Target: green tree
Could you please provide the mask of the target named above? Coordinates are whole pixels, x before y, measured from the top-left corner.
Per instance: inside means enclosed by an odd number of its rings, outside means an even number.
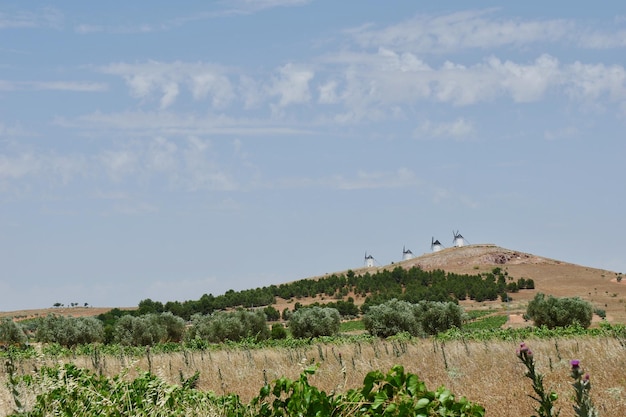
[[[421,301],[414,306],[414,313],[418,322],[420,323],[422,328],[427,334],[434,335],[454,327],[461,329],[463,316],[463,310],[459,305],[452,302],[443,302]]]
[[[24,332],[22,327],[11,319],[5,317],[0,320],[0,343],[8,345],[23,344],[27,342],[27,338]]]
[[[536,326],[545,326],[551,329],[557,327],[564,327],[577,324],[585,328],[589,327],[593,314],[593,307],[590,303],[577,297],[571,298],[558,298],[551,296],[546,297],[543,293],[539,293],[529,302],[526,315],[533,320]]]
[[[39,342],[56,343],[68,347],[84,344],[99,342],[103,341],[104,335],[103,323],[94,317],[80,317],[76,318],[53,315],[49,315],[41,319],[37,325],[36,338]]]
[[[414,311],[414,306],[409,302],[396,299],[392,299],[384,303],[369,308],[363,318],[363,322],[366,329],[371,335],[381,337],[388,337],[403,332],[407,332],[414,336],[421,335],[423,331]]]
[[[289,320],[289,328],[293,336],[299,338],[307,338],[323,336],[331,336],[339,333],[340,323],[340,315],[336,308],[311,307],[301,308],[293,312]]]
[[[262,310],[265,314],[268,321],[276,321],[280,319],[281,315],[279,311],[275,308],[272,306],[267,306]]]

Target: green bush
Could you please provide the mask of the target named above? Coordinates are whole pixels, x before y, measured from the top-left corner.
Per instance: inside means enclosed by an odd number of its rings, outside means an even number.
[[[77,318],[54,315],[49,315],[40,320],[37,326],[36,337],[37,341],[49,343],[57,343],[63,346],[69,347],[103,341],[104,333],[102,322],[93,317],[79,317]]]
[[[120,318],[115,325],[113,332],[113,338],[115,342],[121,345],[132,346],[146,346],[154,344],[163,337],[165,337],[165,332],[160,330],[158,326],[151,326],[147,316],[134,317],[134,316],[127,315]]]
[[[363,321],[365,328],[371,335],[379,337],[388,337],[403,332],[407,332],[414,336],[423,335],[423,330],[414,313],[414,307],[410,302],[393,299],[382,304],[371,306],[363,317]]]
[[[585,328],[589,327],[593,314],[593,308],[590,303],[577,297],[571,298],[556,298],[552,296],[547,297],[543,294],[539,293],[529,303],[527,309],[527,316],[534,321],[536,326],[545,326],[551,329],[558,327],[566,327],[572,325],[577,324]]]
[[[0,343],[7,345],[18,345],[23,344],[27,342],[27,338],[21,325],[15,322],[9,318],[2,318],[0,321]]]
[[[137,317],[129,315],[122,316],[115,325],[113,332],[113,337],[114,341],[122,345],[135,346],[145,346],[160,343],[181,341],[184,335],[185,329],[185,323],[183,319],[168,312],[157,314],[148,314]]]
[[[293,336],[299,338],[306,338],[324,336],[331,336],[339,333],[340,323],[340,316],[338,311],[333,308],[325,308],[314,306],[315,307],[300,308],[292,314],[289,320],[289,328]]]
[[[280,339],[285,339],[287,336],[287,332],[284,326],[280,323],[276,323],[272,325],[271,330],[271,339],[277,340]]]
[[[461,328],[463,316],[463,311],[457,304],[449,302],[421,301],[415,304],[399,300],[393,299],[385,303],[370,307],[363,320],[366,330],[374,336],[383,337],[388,337],[403,332],[407,332],[414,336],[420,336],[424,334],[436,334],[454,327]]]
[[[187,335],[187,339],[191,340],[196,339],[201,339],[216,343],[222,342],[227,340],[234,341],[239,341],[245,338],[253,338],[258,341],[267,339],[271,336],[267,325],[265,313],[261,310],[253,311],[248,311],[240,309],[234,312],[220,312],[209,315],[196,315],[192,316],[192,325],[189,329]]]
[[[414,306],[414,313],[418,322],[426,333],[430,335],[434,335],[454,327],[461,329],[463,318],[463,310],[459,305],[452,302],[421,301]]]
[[[277,321],[279,320],[281,315],[279,311],[275,308],[272,306],[266,306],[263,310],[266,316],[267,321]]]

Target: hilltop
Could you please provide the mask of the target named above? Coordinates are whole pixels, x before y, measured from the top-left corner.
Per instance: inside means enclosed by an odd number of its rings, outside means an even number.
[[[417,257],[383,266],[357,268],[352,270],[358,275],[401,267],[407,269],[416,266],[424,270],[440,269],[449,272],[474,275],[491,271],[495,268],[500,268],[513,278],[534,279],[535,290],[525,290],[512,294],[513,301],[508,306],[499,301],[484,302],[462,301],[461,305],[468,309],[487,308],[494,308],[520,315],[524,312],[526,304],[539,292],[560,297],[570,297],[577,296],[591,302],[595,308],[606,310],[607,321],[626,323],[626,279],[619,283],[617,279],[620,273],[568,263],[519,251],[507,249],[491,244],[476,244],[459,247],[446,248],[438,252],[424,254]],[[95,316],[112,308],[75,307],[73,308],[54,308],[0,313],[0,316],[25,317],[41,316],[50,313],[75,316]],[[319,296],[305,299],[291,300],[278,299],[274,306],[280,311],[287,307],[292,308],[296,301],[304,305],[316,302],[332,301]],[[363,303],[363,298],[355,297],[355,304]],[[334,273],[338,275],[346,274],[347,270]],[[318,279],[323,277],[312,277]]]
[[[516,279],[520,278],[533,279],[535,283],[535,290],[523,290],[511,295],[513,301],[506,307],[509,312],[522,314],[526,305],[538,292],[559,297],[579,297],[591,302],[595,308],[606,310],[607,321],[626,323],[626,277],[621,283],[616,280],[621,274],[617,272],[583,266],[500,247],[493,244],[475,244],[461,247],[454,247],[443,249],[439,252],[427,253],[408,260],[400,261],[385,266],[365,267],[352,270],[358,275],[401,267],[406,269],[416,266],[426,270],[438,269],[461,274],[474,274],[490,272],[495,268],[500,268]],[[501,308],[505,305],[499,301],[478,303],[471,301],[462,301],[460,304],[467,308]],[[279,309],[290,304],[286,300],[279,300]],[[299,300],[303,305],[317,300]],[[335,273],[344,275],[348,270]]]

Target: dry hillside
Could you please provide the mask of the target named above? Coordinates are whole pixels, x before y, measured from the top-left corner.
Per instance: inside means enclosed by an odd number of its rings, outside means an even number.
[[[610,271],[577,265],[504,248],[489,244],[481,244],[454,248],[447,248],[435,253],[430,253],[408,260],[380,267],[354,269],[354,273],[360,274],[398,267],[408,268],[418,266],[425,270],[440,269],[451,272],[473,274],[490,271],[497,267],[501,268],[516,280],[520,278],[532,278],[535,283],[535,290],[524,290],[512,295],[514,301],[507,307],[500,302],[475,303],[467,300],[461,303],[467,308],[500,308],[505,312],[511,313],[513,320],[524,311],[527,302],[539,292],[560,297],[578,296],[591,302],[595,307],[606,311],[608,321],[626,323],[626,278],[621,282],[617,282],[618,273]],[[97,315],[111,308],[76,307],[72,308],[32,310],[0,313],[0,316],[33,317],[54,313],[75,316]],[[279,300],[275,306],[280,311],[286,307],[293,308],[294,300]],[[296,300],[304,305],[317,301],[326,302],[331,300],[318,298]],[[357,304],[364,300],[356,298]],[[348,271],[336,273],[342,274]]]
[[[535,283],[535,290],[523,290],[510,296],[514,299],[508,307],[499,301],[478,303],[467,301],[460,302],[467,308],[500,308],[505,312],[511,313],[513,321],[517,318],[521,320],[521,315],[525,310],[526,304],[539,292],[560,297],[578,297],[590,301],[595,307],[606,311],[608,321],[626,323],[626,277],[621,283],[616,280],[620,274],[616,272],[582,266],[504,248],[491,244],[478,244],[455,248],[447,248],[435,253],[428,253],[412,259],[384,266],[354,269],[357,275],[367,272],[373,273],[377,271],[398,267],[409,268],[417,266],[425,270],[441,269],[446,271],[464,274],[474,274],[491,271],[498,266],[516,280],[520,278],[533,279]],[[279,310],[292,303],[282,299],[278,304]],[[297,300],[303,304],[318,300]],[[357,304],[362,300],[356,299]]]

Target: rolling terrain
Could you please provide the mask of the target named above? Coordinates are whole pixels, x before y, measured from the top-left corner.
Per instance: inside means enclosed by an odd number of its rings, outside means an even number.
[[[446,248],[438,252],[424,254],[415,258],[382,266],[357,268],[352,270],[358,275],[368,272],[373,273],[384,269],[420,267],[425,270],[441,269],[450,272],[465,274],[474,274],[490,272],[495,268],[500,268],[515,280],[519,278],[533,279],[535,283],[535,290],[524,290],[510,295],[512,299],[508,306],[500,301],[483,302],[479,303],[468,300],[459,303],[467,309],[495,308],[511,315],[511,324],[518,322],[525,309],[526,304],[539,292],[559,297],[579,297],[592,303],[595,308],[605,310],[609,322],[626,323],[626,279],[617,282],[622,273],[573,264],[505,248],[490,244],[478,244],[459,247]],[[75,316],[94,316],[107,311],[114,307],[68,307],[6,312],[0,312],[0,316],[23,318],[41,316],[50,313]],[[280,311],[286,307],[293,308],[294,300],[285,300],[278,298],[274,306]],[[295,300],[304,305],[316,302],[333,301],[319,296]],[[353,296],[357,305],[365,300],[361,297]],[[345,274],[347,270],[334,273],[338,275]],[[119,308],[137,308],[117,306]]]

